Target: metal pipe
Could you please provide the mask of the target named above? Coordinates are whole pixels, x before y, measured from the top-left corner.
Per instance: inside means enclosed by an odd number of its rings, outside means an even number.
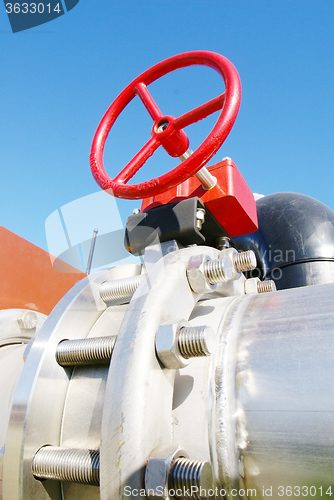
[[[252,496],[267,496],[287,498],[291,494],[319,498],[333,485],[334,456],[333,451],[334,421],[334,332],[333,328],[334,294],[334,284],[298,288],[266,294],[255,294],[231,303],[231,309],[225,313],[225,320],[222,326],[219,353],[214,382],[218,388],[216,409],[214,415],[215,438],[219,444],[217,448],[217,458],[219,483],[238,488],[241,474],[243,478],[243,488],[253,490]]]

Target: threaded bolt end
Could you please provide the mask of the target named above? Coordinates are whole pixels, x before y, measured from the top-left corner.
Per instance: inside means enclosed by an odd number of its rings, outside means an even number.
[[[187,458],[178,458],[174,463],[171,473],[170,480],[171,489],[175,491],[182,491],[182,495],[175,498],[184,498],[192,500],[201,500],[204,498],[209,498],[209,492],[213,487],[213,474],[210,462],[192,460]]]
[[[246,251],[238,253],[235,253],[233,259],[236,271],[239,272],[249,271],[255,269],[257,264],[255,253],[251,250]]]
[[[111,336],[107,337],[101,337],[72,340],[65,340],[60,342],[57,347],[56,356],[57,363],[62,366],[84,365],[95,364],[109,364],[116,339],[116,336]]]
[[[51,446],[45,446],[38,450],[33,459],[32,466],[32,473],[36,479],[50,479],[62,481],[68,481],[72,482],[99,486],[99,474],[100,454],[98,450],[65,449]]]
[[[231,240],[229,237],[225,236],[221,237],[219,237],[216,241],[216,246],[218,249],[219,250],[230,248],[231,244]]]
[[[272,280],[266,280],[262,281],[259,281],[257,284],[257,289],[258,293],[266,293],[276,291],[276,285],[274,281]]]
[[[205,262],[204,266],[204,270],[205,276],[208,282],[212,285],[220,283],[229,281],[232,277],[232,271],[231,266],[228,260],[224,259],[216,259],[214,260],[209,260]]]
[[[184,327],[180,329],[178,337],[178,344],[179,350],[183,358],[187,359],[196,357],[209,356],[213,352],[214,346],[214,333],[211,327],[203,326],[199,326],[197,327]]]
[[[196,218],[196,226],[199,231],[202,229],[202,225],[204,224],[205,220],[205,210],[201,208],[199,208],[197,209]]]
[[[100,285],[100,291],[99,289],[101,299],[106,303],[120,300],[129,301],[138,287],[143,278],[143,275],[137,275],[137,276],[116,280],[109,282],[105,282]]]

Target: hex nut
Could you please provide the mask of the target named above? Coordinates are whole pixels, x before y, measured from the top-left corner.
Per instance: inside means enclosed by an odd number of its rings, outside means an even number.
[[[159,359],[165,368],[172,369],[179,369],[188,365],[192,361],[190,359],[183,358],[178,347],[178,338],[179,330],[184,327],[190,326],[185,320],[177,324],[163,325],[159,327],[156,336],[156,352]]]
[[[205,271],[205,263],[212,259],[203,254],[190,257],[187,267],[187,276],[189,284],[191,288],[195,293],[200,293],[209,292],[214,291],[217,285],[212,285],[208,282]]]
[[[257,285],[260,280],[260,279],[256,277],[254,278],[250,278],[246,280],[244,284],[245,290],[245,294],[257,294],[258,292],[258,285]]]
[[[219,258],[220,259],[224,258],[225,259],[229,261],[231,266],[232,271],[232,275],[231,280],[236,280],[240,278],[241,274],[241,272],[237,272],[234,261],[234,255],[237,255],[238,253],[236,249],[232,247],[230,247],[224,249],[220,251]]]
[[[21,330],[22,329],[33,330],[36,326],[38,322],[37,314],[33,311],[23,311],[19,316],[17,319],[18,324]]]
[[[169,473],[175,460],[181,457],[188,458],[188,454],[179,445],[172,443],[164,443],[153,450],[148,460],[145,471],[145,489],[148,497],[156,497],[164,499],[168,499],[168,481]]]

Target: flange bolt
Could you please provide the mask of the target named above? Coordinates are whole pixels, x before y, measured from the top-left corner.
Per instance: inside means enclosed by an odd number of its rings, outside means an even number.
[[[213,490],[213,476],[211,464],[209,462],[192,460],[188,458],[177,458],[173,464],[170,476],[170,487],[176,492],[182,492],[181,496],[176,494],[176,498],[185,498],[191,500],[200,500],[209,498],[210,494]]]
[[[106,303],[118,303],[116,304],[126,303],[130,301],[133,295],[143,279],[143,275],[138,275],[131,277],[102,283],[99,290],[100,296],[102,300]]]
[[[212,328],[207,326],[199,326],[197,327],[183,327],[179,330],[178,339],[178,345],[181,355],[186,359],[205,356],[210,356],[214,350],[215,341],[215,337],[214,332]]]
[[[62,366],[87,365],[94,364],[109,364],[114,346],[117,336],[109,336],[105,337],[100,337],[71,340],[63,340],[58,344],[56,352],[56,359],[58,364]]]
[[[274,281],[272,280],[268,280],[260,281],[260,279],[256,277],[257,278],[250,278],[245,281],[244,285],[246,294],[251,294],[266,293],[276,291],[276,286]]]
[[[272,292],[277,290],[275,282],[272,280],[263,280],[265,281],[260,281],[257,283],[257,287],[258,293],[265,293]]]
[[[159,359],[165,368],[172,369],[179,369],[188,365],[192,358],[209,356],[214,352],[215,346],[215,331],[210,327],[205,325],[192,327],[185,320],[178,324],[163,325],[159,327],[156,336],[156,352]]]
[[[58,447],[48,446],[44,446],[38,450],[33,459],[32,466],[32,474],[37,479],[50,479],[62,481],[67,481],[99,486],[99,474],[100,454],[98,450],[67,449]]]
[[[232,277],[233,272],[231,263],[228,259],[222,258],[213,260],[209,257],[203,254],[191,256],[188,262],[187,269],[187,276],[190,287],[196,293],[201,293],[214,290],[217,283],[221,283],[229,281]]]
[[[23,311],[19,316],[17,320],[19,326],[21,330],[24,329],[29,330],[33,330],[36,326],[38,322],[37,314],[33,311]]]
[[[212,285],[220,283],[230,281],[232,273],[231,268],[227,260],[223,259],[216,259],[214,260],[209,260],[205,262],[204,267],[204,272],[208,282]]]
[[[233,254],[233,258],[236,271],[239,272],[243,272],[252,270],[256,268],[257,262],[255,254],[252,250],[242,252]]]

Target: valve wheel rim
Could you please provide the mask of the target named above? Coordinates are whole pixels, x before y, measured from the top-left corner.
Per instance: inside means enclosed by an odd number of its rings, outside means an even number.
[[[97,129],[92,142],[90,157],[90,165],[93,176],[102,189],[117,197],[127,199],[138,199],[154,196],[174,187],[192,176],[206,164],[218,150],[231,130],[239,110],[241,98],[241,83],[236,69],[228,59],[217,53],[206,51],[193,51],[174,56],[158,63],[147,70],[130,83],[118,96],[113,102],[104,115]],[[202,65],[210,67],[218,72],[225,82],[225,92],[202,105],[176,118],[163,115],[148,91],[147,86],[159,78],[175,70],[194,65]],[[118,116],[137,94],[154,121],[150,139],[114,179],[111,179],[104,168],[103,155],[106,140],[110,131]],[[161,144],[171,156],[181,156],[187,149],[189,142],[183,128],[206,117],[221,108],[220,114],[214,126],[209,134],[191,156],[168,172],[160,176],[138,184],[126,184]],[[166,129],[158,130],[164,123],[168,123]]]

